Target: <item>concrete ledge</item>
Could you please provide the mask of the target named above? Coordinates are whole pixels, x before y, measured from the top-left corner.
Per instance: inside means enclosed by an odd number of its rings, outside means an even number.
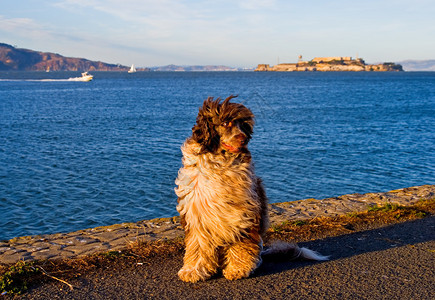
[[[0,242],[0,264],[11,264],[21,260],[57,259],[62,258],[76,258],[82,256],[109,251],[126,249],[129,243],[139,240],[145,241],[168,240],[182,237],[184,233],[179,222],[179,217],[174,217],[140,221],[135,223],[125,223],[87,229],[69,233],[60,233],[44,235],[17,237],[8,241]],[[425,185],[416,187],[405,188],[383,193],[353,194],[319,200],[315,199],[308,199],[290,202],[270,204],[270,214],[271,224],[278,224],[290,220],[300,220],[323,216],[335,216],[367,210],[370,205],[392,203],[406,206],[414,204],[423,199],[435,199],[435,185]]]

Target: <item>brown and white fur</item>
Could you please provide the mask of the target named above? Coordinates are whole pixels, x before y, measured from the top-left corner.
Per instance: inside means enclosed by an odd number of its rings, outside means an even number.
[[[183,156],[183,166],[179,171],[175,191],[178,197],[177,209],[180,214],[182,225],[185,231],[185,249],[184,265],[178,273],[181,280],[188,282],[195,282],[208,279],[221,268],[225,278],[232,280],[247,277],[261,264],[261,254],[287,253],[291,256],[317,260],[328,259],[306,248],[300,248],[294,244],[280,243],[262,252],[262,238],[269,226],[267,199],[261,179],[255,175],[253,164],[247,145],[253,132],[254,114],[242,104],[229,102],[235,96],[230,96],[222,102],[219,98],[215,100],[211,97],[205,100],[199,111],[195,125],[192,129],[192,136],[187,139],[181,148]]]

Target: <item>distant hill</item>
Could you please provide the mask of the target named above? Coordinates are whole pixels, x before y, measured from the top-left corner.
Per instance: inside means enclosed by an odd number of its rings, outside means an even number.
[[[4,43],[0,43],[0,71],[6,71],[10,70],[21,71],[44,71],[48,70],[53,71],[128,71],[129,67],[120,65],[104,63],[99,61],[92,61],[82,58],[77,58],[65,57],[59,54],[47,52],[42,52],[26,49],[17,48],[13,46]],[[243,70],[226,66],[215,66],[211,65],[203,66],[186,66],[168,65],[149,68],[137,68],[137,71],[223,71],[238,71]]]
[[[25,49],[16,48],[8,44],[0,43],[0,71],[14,70],[19,71],[44,71],[48,70],[53,71],[127,71],[129,68],[125,66],[105,63],[98,61],[91,61],[86,59],[66,57],[58,54],[46,52],[41,52]]]
[[[185,72],[192,71],[239,71],[242,69],[239,69],[231,67],[219,65],[215,65],[197,66],[199,65],[191,66],[185,66],[173,65],[172,63],[172,65],[153,67],[152,66],[151,70],[156,71],[182,71],[180,72],[187,71]]]
[[[404,67],[402,68],[406,71],[435,71],[435,60],[406,60],[398,63]]]

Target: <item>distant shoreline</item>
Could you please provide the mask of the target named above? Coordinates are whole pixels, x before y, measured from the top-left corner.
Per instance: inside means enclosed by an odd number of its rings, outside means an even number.
[[[140,70],[135,73],[166,73],[164,72],[173,73],[247,73],[260,72],[253,69],[229,70],[182,70],[178,71],[170,70],[152,70],[142,71]],[[0,74],[15,73],[33,73],[42,74],[47,72],[40,70],[0,70]],[[127,73],[126,71],[110,70],[94,70],[87,72],[116,73]],[[426,72],[428,73],[435,72],[435,70],[404,70],[400,73],[411,73]],[[46,74],[54,73],[52,74],[69,73],[79,73],[82,71],[51,71]],[[300,70],[297,72],[316,72],[323,73],[338,72],[333,70],[323,71],[317,70],[313,71],[305,70]],[[357,71],[341,70],[340,72],[350,72],[354,73]],[[286,72],[284,71],[278,71],[268,70],[268,72]],[[361,71],[363,72],[370,73],[370,71]]]
[[[72,71],[82,72],[84,71],[127,72],[130,67],[119,64],[106,63],[99,61],[92,61],[82,58],[65,57],[57,53],[43,52],[26,49],[21,49],[4,43],[0,43],[0,72],[7,71],[37,71],[41,72]],[[147,67],[136,67],[137,72],[162,71],[168,71],[181,72],[196,71],[200,72],[205,71],[215,71],[234,72],[255,71],[256,67],[234,67],[222,65],[182,65],[168,64],[170,65]],[[391,65],[403,66],[402,71],[435,71],[435,60],[416,60],[408,59],[401,62],[374,64],[368,66],[374,66],[373,72],[378,67],[382,69],[384,64]],[[299,68],[303,68],[303,63],[307,63],[308,67],[297,71],[314,71],[309,64],[316,58],[309,62],[300,61],[294,64],[290,64],[286,63],[271,67],[268,64],[271,72],[275,68],[284,71],[292,65]],[[322,70],[320,65],[316,67],[316,71],[337,71],[330,67],[330,70]],[[347,57],[336,57],[335,60],[339,61]],[[355,65],[362,59],[356,58]],[[341,70],[344,71],[356,71],[354,70]],[[267,64],[260,64],[258,66]]]

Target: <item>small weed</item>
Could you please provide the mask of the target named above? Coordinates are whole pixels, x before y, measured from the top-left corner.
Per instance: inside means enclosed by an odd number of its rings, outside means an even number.
[[[397,204],[395,204],[387,203],[379,207],[377,204],[370,207],[369,207],[368,211],[371,212],[375,212],[379,211],[384,212],[393,212],[404,208],[404,207]]]
[[[36,274],[38,274],[41,272],[38,268],[33,266],[33,263],[28,263],[21,261],[9,267],[9,270],[4,273],[0,278],[0,292],[10,294],[21,294],[27,291],[27,286],[29,278]]]
[[[273,232],[278,233],[280,233],[282,230],[282,226],[280,225],[271,225],[270,228]]]
[[[411,207],[402,206],[395,204],[388,203],[381,206],[376,205],[372,206],[368,209],[368,212],[377,213],[375,212],[384,213],[389,213],[393,218],[400,219],[406,217],[422,218],[426,216],[427,216],[427,212],[424,211],[419,208],[418,205],[410,206]]]
[[[350,218],[355,218],[359,216],[359,213],[357,212],[350,212],[352,213],[347,213],[346,216]]]
[[[306,220],[299,220],[292,222],[292,225],[297,226],[302,226],[308,224],[308,221]]]
[[[114,259],[118,258],[118,257],[122,256],[122,252],[120,251],[108,251],[110,252],[102,253],[101,255],[102,257],[113,260]]]
[[[421,211],[417,212],[416,211],[415,216],[418,218],[423,218],[427,216],[428,214],[428,213]]]

